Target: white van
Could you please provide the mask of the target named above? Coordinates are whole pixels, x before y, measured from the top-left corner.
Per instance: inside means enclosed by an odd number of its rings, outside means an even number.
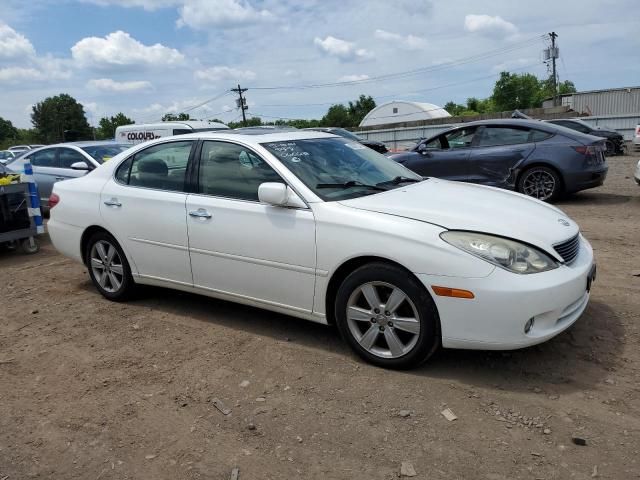
[[[205,121],[171,121],[148,124],[135,124],[120,126],[116,128],[115,135],[115,141],[121,143],[138,144],[149,140],[156,139],[167,136],[178,135],[197,132],[223,130],[230,128],[222,123]]]

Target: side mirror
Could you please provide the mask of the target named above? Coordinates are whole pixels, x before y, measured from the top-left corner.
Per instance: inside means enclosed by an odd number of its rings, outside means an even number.
[[[267,182],[261,184],[258,189],[258,197],[260,202],[263,203],[274,206],[289,207],[296,207],[301,208],[306,206],[299,196],[285,184],[277,182]]]
[[[74,170],[84,171],[88,171],[89,169],[89,165],[84,161],[80,161],[72,164],[71,164],[70,168]]]

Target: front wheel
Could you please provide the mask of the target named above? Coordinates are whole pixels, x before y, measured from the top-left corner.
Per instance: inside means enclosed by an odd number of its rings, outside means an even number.
[[[344,280],[337,293],[335,305],[335,314],[338,328],[342,336],[355,352],[370,363],[386,368],[408,368],[417,366],[428,359],[435,351],[440,344],[439,321],[436,307],[427,290],[412,276],[400,268],[382,263],[376,263],[363,266],[353,272]]]
[[[518,182],[518,190],[519,192],[543,201],[551,201],[557,199],[562,190],[562,182],[558,174],[551,168],[543,166],[535,166],[528,169],[522,173]]]
[[[605,143],[605,155],[608,156],[613,156],[617,153],[616,150],[615,144],[610,140],[606,140]]]
[[[92,281],[98,290],[105,298],[115,301],[123,301],[130,298],[135,288],[135,284],[131,275],[131,271],[125,255],[115,238],[105,232],[98,232],[89,239],[86,255],[86,263]]]

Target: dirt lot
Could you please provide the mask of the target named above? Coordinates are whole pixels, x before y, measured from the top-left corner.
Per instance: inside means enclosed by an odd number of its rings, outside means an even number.
[[[229,479],[233,467],[240,468],[240,479],[398,479],[402,461],[411,462],[420,479],[587,479],[596,478],[627,479],[640,477],[640,276],[640,220],[640,188],[630,179],[635,161],[631,156],[611,159],[606,186],[565,199],[559,205],[578,221],[596,250],[599,272],[588,311],[572,329],[544,345],[510,353],[442,351],[426,366],[410,372],[385,371],[365,364],[353,356],[331,328],[225,302],[153,288],[131,304],[112,304],[96,294],[83,267],[58,255],[49,243],[36,256],[0,253],[0,289],[3,298],[0,325],[0,480],[32,478],[81,479]],[[446,405],[459,417],[450,423],[440,413]],[[216,397],[233,411],[226,416],[213,405]],[[573,436],[586,439],[586,447],[572,443]]]

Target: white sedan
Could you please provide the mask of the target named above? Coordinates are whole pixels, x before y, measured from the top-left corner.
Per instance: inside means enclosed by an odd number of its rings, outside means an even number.
[[[398,368],[412,367],[426,360],[439,346],[478,349],[514,349],[546,341],[572,325],[586,309],[595,269],[592,248],[573,221],[555,207],[512,192],[486,187],[420,177],[393,161],[351,140],[318,132],[205,132],[165,138],[135,146],[83,177],[55,184],[51,200],[52,211],[48,229],[58,251],[87,265],[91,279],[102,296],[118,302],[129,297],[139,283],[168,287],[251,305],[322,323],[336,323],[344,339],[361,357],[380,366]]]

